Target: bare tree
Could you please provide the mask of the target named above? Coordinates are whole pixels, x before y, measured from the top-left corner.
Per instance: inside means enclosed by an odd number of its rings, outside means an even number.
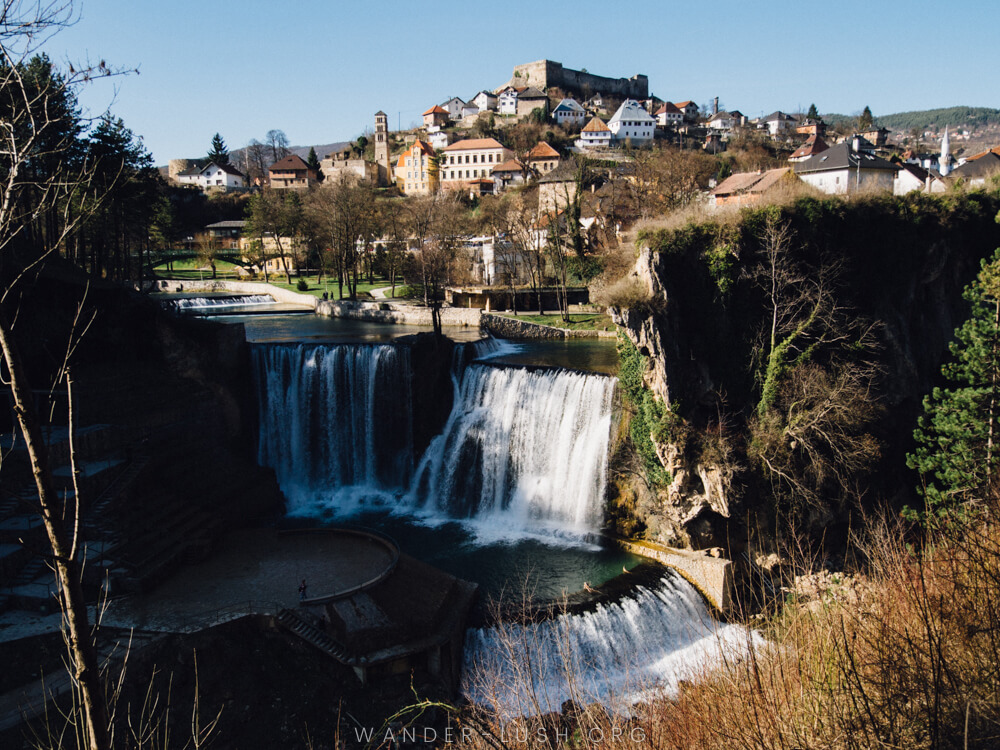
[[[418,197],[409,204],[409,219],[410,233],[416,243],[415,266],[423,291],[424,304],[430,309],[435,333],[441,334],[440,310],[445,286],[449,283],[457,253],[457,238],[461,233],[463,209],[456,196],[448,193],[436,193],[431,195]]]
[[[282,130],[277,129],[273,129],[268,131],[265,137],[267,147],[269,148],[273,163],[278,161],[289,154],[289,141],[286,135]]]
[[[827,501],[858,496],[862,478],[879,456],[879,443],[867,430],[880,410],[873,389],[879,371],[872,357],[875,347],[875,325],[860,319],[837,302],[836,286],[841,264],[825,258],[809,266],[797,259],[792,230],[774,211],[767,216],[760,238],[761,252],[754,279],[765,295],[767,314],[761,327],[758,345],[760,397],[750,428],[749,456],[762,465],[772,484],[775,498],[786,506],[783,510],[794,515],[807,509],[823,511]]]
[[[261,186],[267,182],[267,168],[271,162],[268,161],[268,146],[253,138],[245,148],[243,154],[243,170],[247,178],[247,184],[251,186],[258,182]]]
[[[73,676],[79,689],[82,713],[81,739],[91,750],[110,748],[107,704],[81,583],[81,563],[78,544],[79,508],[69,507],[57,491],[39,417],[15,330],[20,290],[48,259],[62,251],[87,217],[102,204],[103,195],[95,194],[90,179],[96,165],[86,158],[75,159],[77,131],[58,121],[61,101],[74,100],[74,91],[87,80],[113,74],[105,62],[41,80],[29,80],[28,68],[40,44],[74,20],[72,4],[7,0],[0,7],[0,101],[3,111],[0,132],[0,345],[6,367],[3,380],[10,392],[16,418],[25,443],[38,496],[37,506],[51,549],[51,563],[55,571]],[[67,333],[66,357],[56,374],[57,381],[71,388],[70,359],[82,333],[75,323]]]
[[[356,300],[363,251],[377,234],[379,227],[379,215],[376,203],[376,193],[370,182],[349,174],[343,174],[338,179],[325,181],[322,186],[308,195],[306,202],[306,216],[318,241],[330,249],[338,277],[339,296],[343,298],[344,282],[348,287],[348,297]]]

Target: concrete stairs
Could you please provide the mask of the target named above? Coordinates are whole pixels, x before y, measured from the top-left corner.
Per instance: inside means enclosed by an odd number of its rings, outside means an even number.
[[[277,620],[279,624],[311,645],[340,662],[344,664],[351,664],[355,659],[343,647],[320,629],[306,621],[292,610],[288,609],[283,609],[278,613]]]

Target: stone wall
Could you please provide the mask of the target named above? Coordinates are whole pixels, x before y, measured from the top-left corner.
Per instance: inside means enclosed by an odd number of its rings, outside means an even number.
[[[648,77],[640,74],[627,78],[613,78],[596,75],[564,67],[561,63],[548,60],[540,60],[515,66],[511,80],[498,90],[510,85],[515,87],[532,86],[544,90],[550,87],[556,87],[581,94],[586,92],[640,99],[648,98]]]
[[[481,326],[483,330],[498,338],[528,338],[537,339],[560,338],[616,338],[617,331],[578,330],[566,329],[529,322],[510,317],[483,313],[481,320]]]
[[[731,560],[711,555],[712,550],[696,551],[687,551],[649,543],[624,540],[617,540],[618,544],[628,551],[640,556],[654,559],[675,569],[696,587],[710,605],[719,612],[728,613],[733,606],[733,566]]]
[[[430,309],[411,305],[401,305],[385,302],[370,302],[319,300],[316,306],[316,312],[321,315],[373,322],[390,323],[409,325],[431,326],[433,323]],[[446,307],[441,309],[441,322],[443,327],[480,327],[481,310],[475,309]]]

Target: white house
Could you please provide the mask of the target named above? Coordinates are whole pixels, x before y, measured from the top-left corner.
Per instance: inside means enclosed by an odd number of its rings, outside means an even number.
[[[772,137],[777,137],[794,131],[798,122],[789,115],[780,111],[777,111],[761,119],[757,123],[758,129],[766,129]]]
[[[177,183],[196,186],[204,192],[213,191],[223,191],[242,188],[246,187],[244,175],[234,167],[228,164],[219,164],[213,161],[201,168],[195,167],[184,170],[176,175]]]
[[[649,143],[653,140],[656,121],[637,100],[626,99],[610,119],[606,126],[612,131],[614,141],[622,143],[627,140],[636,145]]]
[[[610,147],[613,133],[609,128],[600,118],[595,116],[581,131],[580,138],[574,143],[577,147],[586,149],[601,148],[606,148]]]
[[[490,91],[482,90],[473,98],[470,103],[476,106],[479,112],[494,111],[497,109],[498,97]]]
[[[894,189],[897,166],[866,151],[856,149],[851,142],[844,142],[793,164],[796,175],[803,181],[828,194],[845,194],[872,190],[892,192]]]
[[[662,128],[680,125],[684,119],[684,114],[677,106],[670,102],[664,102],[655,114],[657,124]]]
[[[507,87],[498,95],[497,102],[497,112],[502,115],[517,115],[517,90],[512,87]]]
[[[574,99],[570,98],[563,98],[555,108],[552,113],[552,118],[560,125],[572,126],[583,125],[586,115],[584,108]]]
[[[430,134],[426,139],[435,151],[443,149],[448,146],[452,138],[451,134],[445,131],[440,130]]]
[[[729,112],[722,111],[711,116],[708,121],[707,126],[710,128],[723,131],[731,131],[737,126],[739,121]]]
[[[917,165],[902,163],[895,177],[893,191],[895,195],[902,195],[915,191],[934,193],[946,192],[947,187],[940,173],[933,170],[926,170]]]
[[[440,105],[444,109],[448,112],[449,119],[454,120],[458,120],[462,118],[463,109],[469,106],[468,104],[458,97],[453,97]]]

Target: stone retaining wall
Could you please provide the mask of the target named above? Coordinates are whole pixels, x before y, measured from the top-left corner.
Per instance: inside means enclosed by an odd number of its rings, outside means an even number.
[[[521,320],[512,317],[483,313],[482,318],[482,329],[499,338],[522,338],[539,339],[562,338],[616,338],[616,331],[573,330],[544,325]]]
[[[728,613],[732,606],[733,572],[732,562],[724,558],[711,556],[707,551],[692,551],[675,549],[653,544],[620,539],[616,539],[617,543],[626,550],[640,556],[654,559],[675,569],[696,587],[710,605],[721,613]]]
[[[385,302],[370,302],[319,300],[316,306],[316,312],[321,315],[373,322],[390,323],[406,325],[432,326],[433,322],[430,309],[421,306],[401,305]],[[443,327],[480,327],[481,310],[476,309],[443,307],[441,311],[441,323]]]

